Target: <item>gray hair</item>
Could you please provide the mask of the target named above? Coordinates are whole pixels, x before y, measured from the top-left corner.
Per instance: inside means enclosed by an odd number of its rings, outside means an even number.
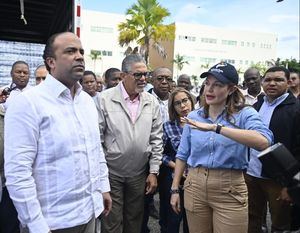
[[[138,63],[142,63],[146,64],[145,60],[143,59],[141,55],[137,54],[131,54],[127,56],[123,59],[122,64],[122,72],[127,72],[131,71],[132,67],[133,64]]]

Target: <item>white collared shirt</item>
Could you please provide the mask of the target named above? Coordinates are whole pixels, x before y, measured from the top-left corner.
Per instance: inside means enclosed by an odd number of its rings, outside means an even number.
[[[166,100],[161,100],[154,91],[153,88],[151,93],[154,97],[155,96],[159,103],[161,116],[162,118],[162,122],[164,123],[168,121],[169,121],[168,103],[168,99]]]
[[[93,216],[98,217],[103,210],[103,203],[102,192],[110,191],[108,176],[108,171],[101,144],[98,123],[98,117],[95,105],[92,99],[84,92],[79,83],[73,100],[69,89],[49,74],[46,80],[41,84],[17,96],[8,109],[5,118],[5,167],[6,185],[16,208],[22,225],[27,225],[31,233],[45,233],[55,229],[68,228],[87,223]]]
[[[255,97],[249,94],[248,89],[244,90],[240,89],[243,94],[245,98],[245,104],[247,104],[253,106],[253,103],[254,105],[257,101],[258,96],[259,96],[264,93],[261,87],[261,90],[259,94]]]
[[[11,91],[9,96],[6,101],[6,102],[0,104],[0,107],[3,112],[5,112],[7,109],[12,100],[17,96],[24,91],[26,91],[32,88],[33,87],[28,84],[25,88],[22,89],[16,88]],[[8,87],[11,87],[11,84],[1,87],[1,91],[2,90]]]

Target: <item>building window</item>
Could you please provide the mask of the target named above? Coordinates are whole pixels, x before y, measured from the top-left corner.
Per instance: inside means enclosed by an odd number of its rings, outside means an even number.
[[[181,40],[190,41],[195,42],[196,41],[196,37],[192,36],[189,36],[179,35],[178,39]]]
[[[100,52],[98,53],[102,56],[112,56],[112,51],[102,50],[92,50],[98,52]]]
[[[240,60],[239,63],[241,65],[243,65],[243,60]]]
[[[229,40],[222,40],[222,44],[224,45],[228,45],[235,46],[237,45],[237,41]]]
[[[217,43],[217,39],[211,38],[201,38],[201,42],[204,43],[209,43],[216,44]]]
[[[241,44],[241,46],[244,46],[244,41],[242,41]]]
[[[189,62],[194,62],[195,61],[195,57],[193,56],[184,56],[185,60],[187,60]]]
[[[215,63],[217,59],[215,58],[200,57],[200,62],[206,64]]]
[[[271,47],[271,44],[262,44],[261,43],[260,48],[271,49],[272,45]]]
[[[113,28],[107,27],[93,26],[91,26],[91,32],[95,32],[106,33],[113,33]]]
[[[235,64],[235,60],[231,59],[222,59],[222,61],[232,64]]]

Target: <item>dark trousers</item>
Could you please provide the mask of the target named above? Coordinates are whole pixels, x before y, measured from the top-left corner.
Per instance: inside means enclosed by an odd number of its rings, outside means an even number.
[[[12,201],[9,196],[9,194],[6,187],[4,187],[2,191],[2,198],[0,204],[0,233],[19,233],[20,231],[18,217],[17,212],[14,206]]]
[[[50,231],[53,233],[95,233],[95,218],[93,217],[88,223],[77,226],[64,229],[52,230]]]
[[[188,233],[189,232],[188,227],[185,210],[183,207],[184,199],[183,195],[183,191],[181,189],[180,198],[182,208],[181,212],[178,214],[175,213],[172,208],[170,204],[170,200],[171,196],[170,191],[173,179],[172,176],[172,170],[167,169],[163,171],[162,171],[159,178],[159,186],[160,208],[160,217],[159,222],[161,229],[161,233],[179,233],[180,225],[181,220],[183,220],[183,231],[184,233]]]
[[[264,214],[264,207],[268,201],[272,221],[271,232],[278,231],[290,230],[291,214],[291,210],[290,206],[283,202],[277,200],[283,187],[271,180],[258,178],[249,175],[245,175],[245,179],[247,186],[248,190],[249,210],[249,222],[248,233],[260,233],[262,225]]]
[[[106,217],[101,218],[101,233],[140,233],[141,228],[143,219],[144,207],[145,186],[146,180],[146,173],[144,173],[134,177],[121,177],[114,175],[110,173],[109,177],[111,189],[112,207],[110,214]]]
[[[149,206],[153,204],[154,206],[154,194],[147,194],[149,195],[145,195],[144,206],[144,211],[142,227],[141,233],[150,233],[150,230],[148,226],[149,216]]]

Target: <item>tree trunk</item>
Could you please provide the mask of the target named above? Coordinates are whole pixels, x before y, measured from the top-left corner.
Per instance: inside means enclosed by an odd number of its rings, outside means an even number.
[[[145,41],[146,50],[145,53],[145,58],[146,64],[148,67],[149,56],[150,44],[150,40],[148,36],[146,36]]]

